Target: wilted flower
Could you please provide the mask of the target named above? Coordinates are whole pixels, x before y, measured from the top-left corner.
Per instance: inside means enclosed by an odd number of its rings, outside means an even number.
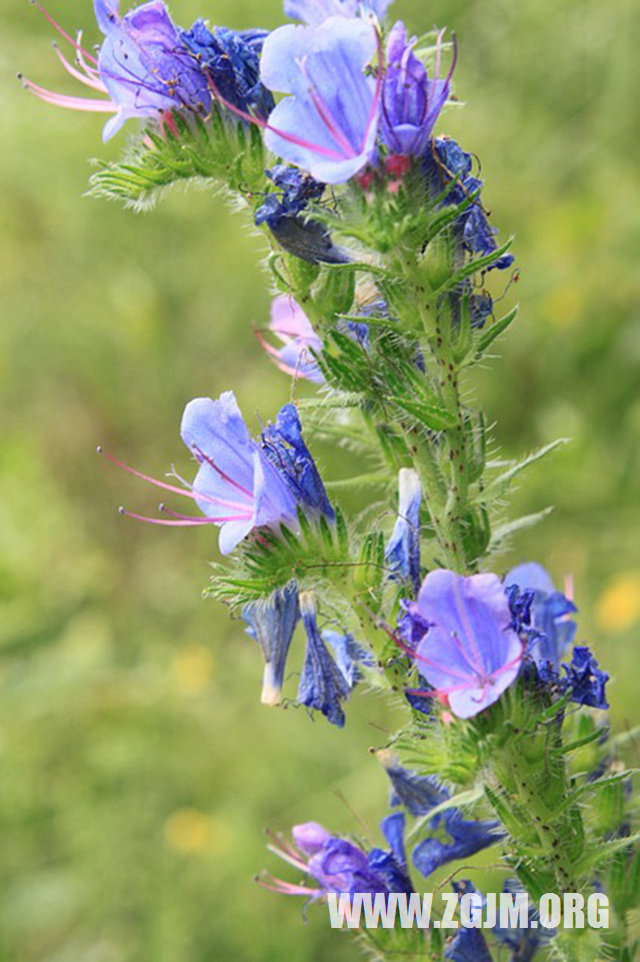
[[[414,469],[402,468],[399,473],[399,492],[398,515],[391,537],[385,549],[385,560],[390,567],[390,578],[405,580],[412,584],[415,594],[419,591],[420,579],[420,511],[421,489],[419,476]]]
[[[307,644],[297,697],[298,703],[320,711],[329,722],[340,727],[344,726],[345,719],[342,702],[348,698],[352,688],[347,679],[329,653],[317,625],[315,602],[312,592],[303,592],[300,596],[300,609],[307,637]]]
[[[573,602],[561,592],[555,589],[551,578],[542,566],[536,563],[526,563],[518,566],[511,570],[504,580],[507,591],[516,586],[523,592],[528,592],[531,596],[529,625],[531,629],[527,646],[527,654],[534,662],[539,669],[544,670],[549,664],[557,672],[562,658],[572,643],[576,630],[576,624],[569,616],[577,610]]]
[[[287,656],[295,628],[299,618],[297,584],[293,582],[281,588],[277,588],[269,597],[245,605],[242,611],[242,617],[248,625],[247,632],[262,646],[265,664],[261,701],[265,704],[274,705],[280,701]]]
[[[460,928],[445,949],[445,958],[451,962],[493,962],[485,939],[481,931],[476,928]]]
[[[378,36],[373,24],[364,21],[333,17],[314,27],[288,25],[277,29],[266,39],[261,60],[261,80],[269,89],[291,95],[282,99],[271,114],[265,129],[265,145],[276,154],[304,169],[320,181],[331,184],[343,183],[364,167],[374,157],[380,98],[380,80],[364,74],[378,50]]]
[[[567,675],[563,682],[571,695],[571,699],[580,704],[594,708],[605,709],[609,707],[606,698],[605,685],[609,678],[608,674],[599,669],[598,664],[588,647],[576,645],[573,650],[571,664],[562,666]]]
[[[258,336],[264,348],[273,357],[279,369],[294,377],[299,377],[321,384],[325,380],[319,368],[314,354],[318,355],[322,349],[322,342],[314,330],[306,315],[291,295],[282,294],[272,299],[268,331],[280,339],[281,347],[275,347],[258,332]]]
[[[351,634],[346,634],[330,629],[326,629],[321,632],[322,639],[333,651],[337,665],[345,679],[350,689],[353,689],[361,678],[360,666],[372,667],[376,666],[376,660],[371,651],[359,644]]]
[[[69,63],[61,52],[56,51],[65,69],[84,85],[109,96],[106,100],[63,95],[45,89],[29,81],[25,81],[25,86],[42,99],[56,105],[78,110],[114,113],[103,129],[104,141],[112,137],[129,118],[157,117],[174,108],[205,115],[212,104],[206,76],[200,63],[183,44],[179,29],[174,25],[162,0],[152,0],[121,15],[117,0],[93,0],[98,25],[105,36],[97,59],[82,47],[79,40],[75,41],[45,13],[50,22],[75,49],[80,70]]]
[[[274,424],[269,424],[263,431],[261,437],[261,448],[269,462],[276,468],[280,477],[284,479],[297,503],[307,514],[316,516],[323,515],[331,520],[335,519],[335,512],[330,503],[320,476],[313,459],[303,440],[300,421],[295,405],[287,404],[281,408]]]
[[[282,165],[276,165],[265,173],[278,190],[265,194],[263,202],[256,211],[254,220],[257,226],[265,223],[283,250],[311,263],[347,263],[350,259],[348,252],[334,244],[329,232],[323,224],[304,215],[304,211],[310,201],[320,199],[326,186],[299,169]]]
[[[511,615],[508,598],[499,577],[490,573],[465,577],[443,569],[430,572],[424,580],[416,603],[408,606],[409,621],[416,619],[420,626],[428,625],[428,629],[412,653],[421,674],[433,687],[432,695],[446,698],[452,712],[462,718],[471,717],[495,702],[518,675],[524,648],[517,634],[511,627]]]
[[[413,52],[417,37],[408,40],[405,25],[399,20],[390,31],[386,54],[386,68],[382,90],[381,105],[381,126],[382,138],[392,155],[419,156],[424,152],[439,114],[449,95],[449,86],[455,63],[455,59],[445,80],[438,77],[441,51],[442,35],[438,33],[434,77],[429,79],[424,65]]]

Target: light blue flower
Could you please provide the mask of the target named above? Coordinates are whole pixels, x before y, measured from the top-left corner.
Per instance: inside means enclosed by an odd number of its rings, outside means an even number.
[[[340,727],[344,727],[345,719],[342,702],[348,698],[351,690],[349,683],[336,663],[328,652],[317,625],[315,602],[312,592],[302,592],[300,596],[300,610],[307,636],[307,643],[303,667],[300,679],[297,697],[298,703],[317,710],[324,714],[329,722]]]
[[[381,19],[385,16],[387,9],[393,0],[284,0],[283,9],[285,14],[293,19],[300,20],[311,26],[316,26],[331,17],[338,16],[349,18],[373,14]]]
[[[342,183],[357,173],[374,157],[379,115],[380,83],[365,72],[379,48],[376,28],[370,22],[333,17],[315,27],[287,25],[276,30],[265,41],[261,63],[261,80],[268,89],[287,94],[271,113],[265,133],[265,145],[277,155],[309,172],[317,180],[330,184]]]

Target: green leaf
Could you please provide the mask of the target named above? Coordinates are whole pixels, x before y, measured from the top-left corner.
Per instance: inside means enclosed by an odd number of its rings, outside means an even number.
[[[494,529],[489,548],[490,552],[495,550],[511,535],[516,532],[533,526],[546,518],[553,511],[553,507],[548,507],[542,511],[524,516],[499,526]]]
[[[545,457],[545,456],[559,447],[569,442],[569,438],[560,438],[538,449],[521,461],[513,464],[489,483],[486,489],[486,493],[487,497],[499,494],[501,489],[505,487],[521,472],[531,465]]]
[[[390,395],[385,398],[413,416],[425,426],[433,430],[438,431],[454,428],[457,424],[457,417],[441,406],[417,399],[412,399],[397,395]]]
[[[518,304],[511,311],[485,329],[477,340],[474,360],[479,360],[486,352],[491,343],[505,331],[515,319],[518,313]]]

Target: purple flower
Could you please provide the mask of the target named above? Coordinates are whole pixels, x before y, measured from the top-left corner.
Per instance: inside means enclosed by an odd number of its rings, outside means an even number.
[[[380,98],[380,82],[364,73],[378,49],[378,37],[375,27],[366,21],[333,17],[314,27],[287,25],[274,31],[265,42],[261,63],[261,79],[267,88],[291,95],[282,99],[271,114],[265,130],[265,145],[276,154],[307,171],[317,180],[330,184],[345,182],[374,158]]]
[[[80,70],[73,66],[60,51],[55,50],[66,71],[86,86],[100,93],[108,94],[108,99],[76,97],[58,94],[25,80],[25,86],[43,100],[66,108],[115,114],[103,128],[103,141],[111,138],[129,118],[161,117],[172,108],[206,115],[212,104],[206,76],[197,60],[182,43],[180,32],[173,23],[163,0],[152,0],[120,16],[118,0],[94,0],[95,15],[99,26],[105,37],[97,59],[69,36],[44,10],[40,8],[54,28],[74,47]]]
[[[297,697],[298,703],[321,712],[330,723],[340,727],[344,727],[345,717],[341,702],[349,697],[351,687],[347,679],[329,653],[317,626],[315,602],[312,592],[303,592],[300,596],[300,610],[307,636],[307,644]]]
[[[406,27],[399,20],[390,31],[386,53],[387,65],[382,89],[381,110],[381,123],[382,137],[392,155],[419,156],[423,154],[438,116],[449,95],[449,86],[455,63],[455,59],[446,79],[438,79],[442,34],[438,34],[437,43],[435,77],[429,80],[426,68],[413,52],[413,47],[417,41],[416,36],[407,41]]]
[[[399,492],[398,515],[391,537],[385,549],[385,558],[390,570],[389,577],[393,580],[406,580],[413,586],[414,594],[418,593],[420,582],[420,513],[421,487],[418,474],[414,469],[402,468],[399,473]]]
[[[251,439],[232,391],[223,393],[218,400],[198,397],[186,406],[181,425],[181,437],[201,465],[191,487],[197,504],[205,516],[221,527],[219,545],[221,553],[228,554],[254,529],[264,526],[274,528],[284,523],[297,528],[297,510],[296,501],[285,479],[274,467],[259,446]]]
[[[268,460],[276,469],[288,486],[297,503],[307,514],[317,517],[323,515],[332,521],[335,517],[335,513],[329,501],[319,473],[302,437],[300,420],[294,404],[286,404],[278,413],[275,424],[269,424],[263,431],[261,437],[261,447]]]
[[[609,706],[606,700],[605,685],[609,678],[608,674],[599,669],[598,664],[588,647],[575,645],[573,651],[571,664],[562,666],[567,675],[564,681],[566,688],[570,691],[572,700],[583,705],[600,709],[607,709]]]
[[[315,821],[294,826],[292,830],[293,844],[278,836],[269,847],[272,852],[315,881],[316,885],[296,885],[268,876],[261,878],[262,885],[283,894],[302,895],[316,899],[324,897],[329,893],[368,893],[411,892],[411,884],[407,871],[402,839],[403,817],[391,816],[383,821],[381,828],[391,847],[389,852],[374,848],[369,854],[349,840],[332,835]]]
[[[423,155],[422,167],[432,198],[436,199],[446,192],[441,202],[443,206],[462,203],[473,195],[475,201],[461,213],[454,224],[458,242],[463,253],[483,256],[491,254],[497,247],[495,239],[496,229],[491,227],[481,205],[480,196],[482,181],[472,175],[472,157],[452,139],[444,137],[430,141]],[[514,261],[513,254],[505,253],[488,266],[487,270],[508,268]],[[489,303],[485,300],[482,310],[486,312]]]
[[[530,629],[527,650],[527,654],[539,669],[544,669],[550,664],[554,671],[559,671],[559,663],[574,639],[577,625],[569,616],[577,610],[573,602],[561,592],[556,590],[549,575],[542,566],[536,563],[528,563],[517,566],[508,573],[504,582],[507,590],[517,586],[521,591],[531,595],[530,616]]]
[[[446,801],[450,798],[450,793],[434,776],[426,775],[422,776],[413,771],[405,768],[391,759],[383,757],[382,761],[393,788],[390,804],[394,806],[400,804],[414,817],[419,817],[427,814],[430,810]]]
[[[282,294],[272,299],[268,330],[280,340],[281,346],[276,348],[258,332],[258,336],[264,348],[273,357],[279,369],[294,377],[299,377],[321,384],[325,381],[314,357],[322,352],[322,342],[314,330],[306,315],[291,295]]]
[[[265,666],[261,699],[263,704],[276,705],[280,701],[287,656],[295,628],[299,618],[297,585],[293,582],[281,589],[276,589],[268,598],[245,605],[242,611],[242,617],[248,625],[247,634],[254,638],[262,648],[265,661]]]
[[[554,930],[546,929],[540,925],[538,911],[529,903],[528,910],[528,917],[526,927],[503,927],[499,919],[493,931],[496,939],[512,951],[511,962],[531,962],[539,947],[540,948],[554,936]],[[519,882],[514,879],[507,879],[504,886],[505,893],[516,895],[524,891]],[[535,926],[530,925],[535,920]]]
[[[495,702],[518,675],[522,658],[522,643],[511,625],[511,616],[508,598],[500,580],[495,574],[483,574],[464,577],[447,570],[434,570],[425,578],[416,603],[408,608],[409,618],[417,617],[419,625],[427,623],[429,627],[413,654],[421,674],[434,689],[432,694],[447,699],[452,712],[463,719],[471,717]]]
[[[359,15],[365,16],[372,13],[381,19],[385,16],[388,7],[393,0],[350,0],[284,0],[283,9],[285,14],[291,18],[300,20],[311,26],[316,26],[331,17],[338,16],[349,18],[354,18]]]
[[[261,84],[259,76],[260,53],[268,31],[256,30],[243,33],[223,27],[216,27],[211,32],[201,19],[195,22],[189,30],[180,32],[182,41],[200,62],[207,78],[227,102],[238,110],[265,120],[275,105],[272,94]]]
[[[432,829],[448,836],[450,840],[444,841],[439,837],[428,837],[417,845],[412,854],[412,862],[426,878],[440,867],[452,861],[470,857],[504,837],[504,833],[499,830],[499,822],[485,819],[473,820],[465,819],[457,808],[451,808],[436,816],[431,821]]]

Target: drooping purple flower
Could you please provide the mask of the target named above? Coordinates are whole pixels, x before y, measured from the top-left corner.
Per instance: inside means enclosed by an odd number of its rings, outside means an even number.
[[[381,19],[385,16],[388,7],[393,0],[348,0],[284,0],[283,9],[285,14],[291,18],[299,20],[311,26],[316,26],[331,17],[338,16],[353,18],[360,15],[365,16],[372,13]]]
[[[609,678],[608,674],[599,669],[598,664],[588,647],[576,645],[573,650],[571,663],[569,665],[563,664],[563,670],[567,673],[563,683],[571,694],[571,699],[579,704],[600,709],[607,709],[609,706],[606,700],[605,685]]]
[[[260,53],[269,31],[255,30],[244,33],[217,26],[211,31],[202,19],[196,20],[188,31],[181,31],[181,40],[201,64],[206,78],[212,82],[212,88],[219,92],[226,101],[238,110],[265,120],[275,105],[272,94],[260,83]]]
[[[272,299],[268,329],[281,343],[281,347],[275,347],[260,334],[258,335],[263,347],[274,359],[277,366],[283,371],[293,377],[299,377],[321,384],[325,381],[314,356],[322,352],[322,342],[314,330],[307,316],[291,295],[282,294]]]
[[[420,512],[421,488],[419,476],[414,469],[402,468],[399,472],[399,492],[398,515],[391,537],[385,548],[385,560],[389,568],[389,577],[394,580],[404,580],[410,583],[417,595],[420,584]]]
[[[393,806],[400,804],[414,817],[419,817],[425,815],[432,809],[446,801],[450,798],[450,792],[432,775],[419,775],[415,772],[405,768],[389,757],[383,756],[381,760],[392,785],[392,792],[390,803]]]
[[[511,625],[511,616],[508,598],[499,577],[490,573],[467,577],[442,569],[430,572],[424,581],[416,603],[408,607],[409,618],[416,617],[420,626],[428,623],[428,630],[412,653],[421,674],[433,688],[433,695],[446,698],[453,713],[463,718],[471,717],[495,702],[518,675],[522,658],[522,643]]]
[[[347,263],[351,259],[347,251],[335,245],[327,228],[318,221],[303,214],[310,200],[319,200],[326,186],[299,169],[279,164],[264,172],[278,190],[266,194],[254,217],[257,226],[265,223],[277,241],[287,252],[311,263]]]
[[[375,667],[376,660],[372,652],[358,643],[350,633],[345,634],[331,629],[324,629],[321,634],[323,641],[327,643],[334,653],[336,663],[350,688],[354,688],[362,676],[359,666]]]
[[[440,197],[442,206],[457,205],[473,197],[473,202],[460,214],[455,223],[455,233],[462,251],[468,254],[486,256],[498,248],[495,239],[496,229],[492,228],[481,205],[480,194],[483,182],[472,174],[472,157],[453,140],[444,136],[429,142],[423,155],[422,168],[432,200]],[[485,270],[506,269],[514,263],[514,256],[509,253],[504,253],[489,265]]]
[[[262,704],[277,705],[280,700],[288,652],[299,615],[297,586],[294,581],[282,588],[276,589],[268,598],[246,604],[242,611],[242,617],[249,627],[245,630],[262,648],[265,661],[265,665],[261,698]]]
[[[505,578],[505,586],[508,591],[514,587],[530,595],[530,629],[527,647],[527,654],[533,661],[537,668],[544,671],[549,664],[555,672],[559,671],[560,661],[572,643],[576,630],[576,624],[569,616],[577,610],[573,602],[561,592],[555,589],[551,578],[542,566],[536,563],[526,563],[513,568]]]
[[[261,448],[270,464],[275,467],[280,477],[284,479],[296,501],[307,514],[317,517],[323,515],[332,521],[335,517],[335,513],[329,501],[319,473],[312,457],[303,440],[300,421],[295,404],[286,404],[278,413],[275,424],[269,424],[263,431],[261,437]]]
[[[405,25],[399,20],[391,30],[387,44],[386,59],[387,63],[382,90],[381,105],[381,126],[382,138],[391,155],[411,156],[416,157],[421,156],[426,148],[439,113],[449,97],[450,81],[456,60],[445,79],[438,78],[442,34],[438,35],[434,77],[430,79],[424,65],[413,52],[417,37],[408,40]]]
[[[440,867],[452,861],[470,857],[504,837],[504,833],[500,831],[499,821],[483,819],[474,820],[465,819],[457,808],[451,808],[434,817],[431,821],[432,830],[445,837],[444,841],[439,837],[429,837],[420,842],[412,852],[412,862],[426,878]]]
[[[232,391],[222,393],[219,399],[197,398],[186,406],[181,425],[181,437],[201,465],[191,487],[196,503],[205,516],[220,527],[219,550],[226,555],[254,529],[264,526],[276,529],[281,523],[297,528],[297,502],[284,476],[275,468],[259,445],[251,439]]]
[[[272,852],[315,881],[316,885],[296,885],[267,875],[260,880],[264,886],[282,894],[303,895],[317,900],[330,893],[341,894],[367,893],[374,894],[412,890],[407,870],[402,839],[403,819],[392,815],[383,821],[381,828],[391,847],[390,852],[374,848],[368,855],[364,850],[347,839],[332,835],[318,823],[312,822],[294,826],[292,830],[293,844],[279,836],[269,847]]]
[[[297,697],[298,703],[321,712],[330,723],[340,727],[344,727],[345,717],[341,703],[349,697],[351,687],[340,669],[329,653],[318,628],[314,598],[312,592],[303,592],[300,596],[300,610],[307,637],[307,644]]]
[[[174,109],[205,115],[211,107],[211,98],[206,77],[199,62],[182,43],[179,30],[173,23],[163,0],[153,0],[120,15],[118,0],[93,0],[98,25],[105,36],[97,59],[59,26],[42,7],[37,4],[52,25],[76,51],[79,70],[56,48],[57,55],[67,72],[86,86],[99,93],[108,95],[107,99],[77,97],[55,93],[25,79],[24,85],[42,100],[71,109],[115,114],[104,126],[103,141],[111,138],[129,118],[161,117],[168,111]]]
[[[375,26],[363,20],[333,17],[314,27],[288,25],[277,29],[266,39],[261,60],[261,80],[268,89],[291,95],[283,98],[270,115],[265,131],[265,145],[276,154],[307,171],[317,180],[330,184],[345,182],[374,158],[380,99],[380,80],[364,74],[379,48]]]

